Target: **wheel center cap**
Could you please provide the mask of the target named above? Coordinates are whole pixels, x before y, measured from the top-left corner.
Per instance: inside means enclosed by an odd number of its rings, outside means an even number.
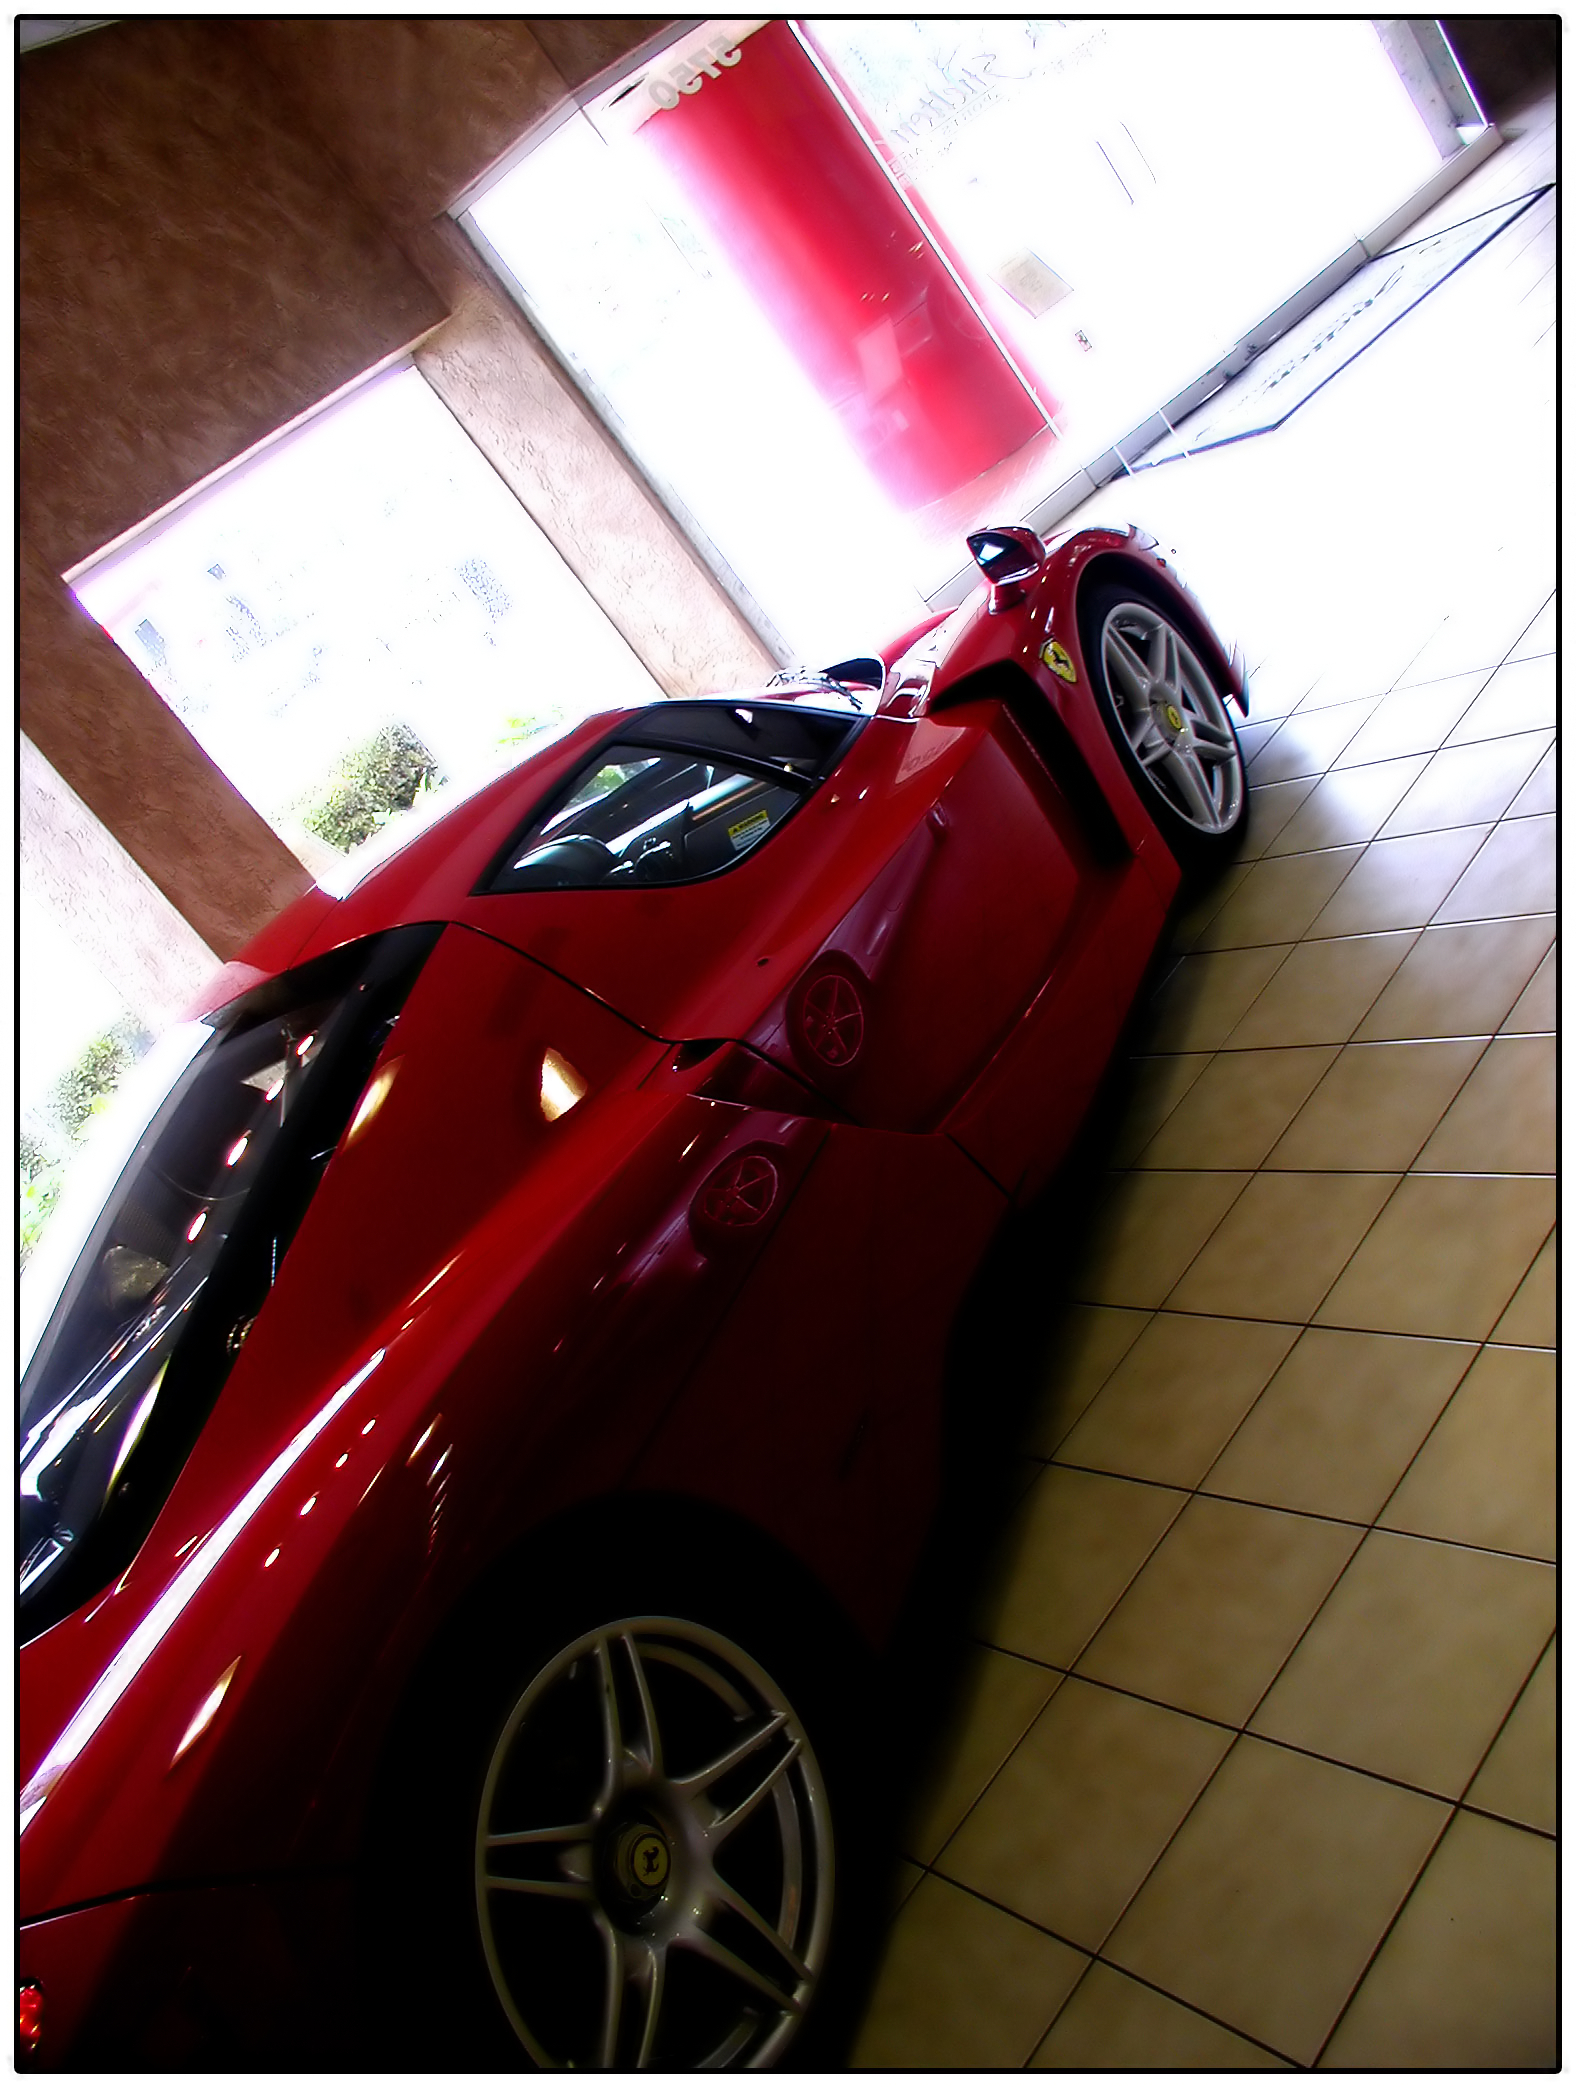
[[[1174,733],[1180,733],[1183,728],[1184,722],[1183,715],[1175,704],[1168,701],[1163,704],[1163,713],[1166,723]]]
[[[654,1900],[661,1895],[671,1870],[671,1854],[667,1841],[659,1830],[642,1821],[627,1826],[620,1835],[614,1851],[614,1867],[620,1885],[631,1898],[640,1901]]]

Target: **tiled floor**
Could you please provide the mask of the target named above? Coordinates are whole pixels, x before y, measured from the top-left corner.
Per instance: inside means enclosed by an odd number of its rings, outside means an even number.
[[[865,2067],[1532,2067],[1554,2063],[1554,879],[1553,198],[1545,199],[1275,434],[1131,478],[1078,517],[1132,515],[1184,550],[1183,569],[1253,662],[1251,831],[1238,861],[1177,925],[1173,954],[1147,1012],[1082,1263],[1044,1296],[1046,1369],[1025,1443],[1031,1476],[986,1582],[943,1740],[904,1834],[895,1924],[854,2060]],[[1446,224],[1553,177],[1552,103],[1528,109],[1513,140],[1434,214]]]

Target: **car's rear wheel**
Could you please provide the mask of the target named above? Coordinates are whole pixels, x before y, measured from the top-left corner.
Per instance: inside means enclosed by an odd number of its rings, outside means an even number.
[[[772,2065],[792,2044],[828,1967],[836,1877],[830,1791],[805,1726],[780,1682],[729,1636],[692,1620],[650,1615],[619,1618],[576,1637],[541,1664],[510,1708],[489,1754],[477,1811],[474,1881],[477,1928],[494,1995],[523,2049],[538,2065],[628,2069]]]
[[[1093,590],[1081,606],[1080,622],[1086,660],[1109,730],[1157,825],[1185,868],[1208,868],[1228,855],[1241,835],[1247,811],[1247,786],[1242,754],[1223,691],[1176,620],[1130,583],[1108,582]]]

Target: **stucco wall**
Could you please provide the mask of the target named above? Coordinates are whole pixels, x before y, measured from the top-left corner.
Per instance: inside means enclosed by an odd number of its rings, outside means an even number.
[[[1510,113],[1521,98],[1542,84],[1560,64],[1561,16],[1550,13],[1512,16],[1486,15],[1441,17],[1442,25],[1490,121]]]
[[[632,474],[513,304],[486,282],[475,281],[462,290],[454,316],[416,351],[416,364],[668,695],[697,694],[760,683],[779,665],[718,590],[643,484]]]
[[[249,20],[236,30],[285,88],[296,114],[328,148],[341,168],[390,223],[418,225],[447,209],[459,194],[567,93],[567,84],[530,28],[518,19],[341,19]]]
[[[693,694],[761,680],[779,664],[728,600],[520,311],[446,214],[476,181],[581,85],[662,30],[664,18],[531,19],[527,21],[266,21],[247,25],[260,58],[277,74],[292,105],[307,113],[350,184],[369,200],[402,248],[438,288],[451,315],[416,351],[419,369],[668,695]]]
[[[304,871],[125,659],[78,609],[59,576],[395,353],[422,341],[429,378],[663,685],[680,692],[758,676],[772,662],[557,366],[441,213],[579,84],[653,36],[664,18],[270,21],[209,16],[129,19],[24,56],[18,86],[21,337],[22,706],[25,729],[60,775],[213,950],[225,957],[306,881]]]
[[[294,856],[232,786],[116,645],[91,621],[36,553],[24,545],[21,561],[22,728],[53,767],[204,941],[226,958],[259,926],[312,882]]]
[[[190,1004],[216,967],[217,958],[25,736],[20,745],[18,810],[22,857],[22,891],[58,919],[145,1028],[155,1032],[173,1020]]]
[[[131,20],[27,55],[18,98],[20,161],[22,524],[34,551],[57,571],[68,569],[390,353],[409,345],[446,316],[442,299],[338,174],[230,19]]]

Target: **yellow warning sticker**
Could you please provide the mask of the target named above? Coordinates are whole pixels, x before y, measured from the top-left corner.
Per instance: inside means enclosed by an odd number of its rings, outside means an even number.
[[[1069,653],[1061,643],[1053,639],[1047,641],[1041,652],[1041,659],[1058,677],[1070,683],[1077,682],[1077,671]]]
[[[768,809],[762,808],[727,829],[729,839],[734,852],[741,852],[763,837],[772,822]]]

